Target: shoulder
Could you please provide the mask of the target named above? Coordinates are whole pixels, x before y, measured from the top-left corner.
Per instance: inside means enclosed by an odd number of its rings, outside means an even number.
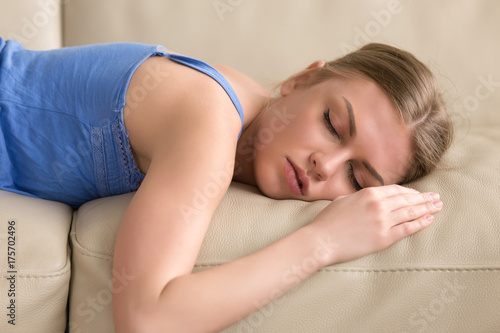
[[[239,116],[226,92],[214,79],[189,67],[179,64],[165,57],[151,57],[138,67],[131,80],[127,90],[126,103],[124,110],[124,120],[134,154],[140,160],[150,161],[155,150],[167,150],[179,140],[193,140],[192,136],[196,136],[218,138],[236,144],[241,125]]]
[[[261,95],[267,95],[268,93],[266,89],[265,89],[259,84],[254,80],[248,76],[230,67],[222,65],[212,65],[226,77],[235,85],[244,89],[246,93],[251,93]]]

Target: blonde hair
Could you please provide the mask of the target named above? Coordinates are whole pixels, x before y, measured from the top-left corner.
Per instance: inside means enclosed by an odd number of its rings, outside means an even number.
[[[450,147],[453,137],[453,126],[441,94],[438,89],[434,76],[430,70],[410,53],[388,45],[376,43],[370,43],[355,51],[335,60],[326,63],[324,67],[318,68],[308,84],[313,85],[340,75],[346,77],[362,77],[373,81],[384,91],[397,108],[404,123],[412,131],[413,143],[413,153],[406,174],[399,183],[404,184],[415,180],[431,172],[436,166],[444,153]]]

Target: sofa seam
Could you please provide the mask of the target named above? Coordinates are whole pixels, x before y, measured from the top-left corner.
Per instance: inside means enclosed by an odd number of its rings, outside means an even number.
[[[93,252],[85,248],[80,244],[76,238],[76,232],[71,238],[74,238],[74,240],[72,239],[72,245],[73,253],[72,257],[73,257],[75,252],[76,252],[84,256],[100,259],[108,261],[112,261],[112,259],[109,255],[98,253],[99,254],[90,253],[88,252]]]
[[[374,273],[393,273],[416,272],[479,272],[485,271],[492,272],[500,272],[500,267],[496,267],[492,268],[424,268],[402,269],[321,269],[316,272],[324,272],[328,273],[335,272]],[[200,264],[193,267],[200,268],[207,267],[207,268],[220,266],[222,264]]]
[[[60,277],[68,274],[68,271],[49,275],[44,275],[24,274],[16,274],[16,278],[36,279],[44,279],[49,278]],[[2,275],[1,279],[7,279],[7,275],[3,276]]]
[[[318,271],[323,272],[347,272],[370,273],[393,273],[416,272],[471,272],[494,271],[499,271],[500,273],[500,268],[415,268],[413,269],[322,269]]]
[[[19,271],[16,272],[16,278],[38,279],[55,278],[64,276],[68,274],[69,273],[71,277],[71,262],[70,260],[67,264],[56,273],[52,273],[42,274],[43,273],[33,274],[34,273],[27,274],[19,273]],[[0,279],[7,279],[9,275],[10,274],[5,274],[0,277]],[[70,258],[68,259],[71,259],[71,255]]]
[[[77,252],[82,255],[85,256],[89,257],[94,258],[100,259],[108,261],[113,261],[111,260],[113,259],[104,257],[108,255],[101,255],[101,256],[89,254],[84,252],[85,251],[80,251],[80,249],[77,249]]]
[[[81,255],[88,257],[100,259],[112,262],[112,256],[100,253],[94,253],[90,250],[82,246],[80,242],[78,241],[76,228],[77,228],[76,222],[77,218],[77,213],[78,212],[74,211],[72,224],[70,229],[69,240],[71,250],[72,250],[71,258],[72,262],[75,254],[75,253],[79,253]]]

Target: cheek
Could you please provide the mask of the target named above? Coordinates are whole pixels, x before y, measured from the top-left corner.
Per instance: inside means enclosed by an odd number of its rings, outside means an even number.
[[[280,167],[279,158],[276,158],[276,154],[268,154],[267,151],[257,151],[255,155],[254,164],[254,168],[255,178],[257,186],[264,195],[275,198],[278,198],[278,193],[281,187],[280,182]]]
[[[276,136],[283,144],[287,144],[294,143],[294,145],[300,144],[300,146],[314,140],[320,130],[318,121],[309,117],[300,116],[285,124],[281,131],[277,131]]]
[[[277,153],[286,151],[297,144],[295,141],[298,135],[301,131],[295,122],[289,122],[286,124],[282,124],[278,126],[278,124],[269,124],[269,126],[262,128],[256,136],[255,141],[255,146],[256,152],[269,153]]]
[[[316,199],[325,200],[334,200],[341,196],[349,195],[354,193],[355,191],[346,184],[342,174],[338,174],[331,178],[328,182],[323,184],[318,190],[317,197]]]
[[[263,122],[255,136],[255,147],[260,150],[265,150],[272,149],[276,146],[280,146],[292,138],[297,129],[296,128],[296,115],[292,114],[291,115],[281,112],[273,110],[264,123]]]

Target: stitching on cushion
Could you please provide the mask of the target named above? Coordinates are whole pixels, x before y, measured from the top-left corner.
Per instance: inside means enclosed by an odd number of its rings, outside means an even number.
[[[495,268],[425,268],[403,269],[327,269],[321,269],[317,272],[346,272],[369,273],[393,273],[416,272],[472,272],[489,271],[493,272],[500,271],[500,267]],[[193,267],[216,267],[222,264],[201,264],[200,265],[196,265]]]
[[[98,253],[94,254],[87,253],[92,251],[83,248],[79,242],[76,248],[74,244],[72,248],[74,252],[77,252],[82,255],[88,257],[100,259],[108,261],[112,261],[112,259],[110,255]]]
[[[54,274],[49,275],[45,275],[21,274],[16,274],[16,278],[36,279],[43,279],[50,278],[59,277],[70,274],[71,272],[71,270],[69,269],[62,272]],[[1,277],[2,280],[7,279],[6,275]]]
[[[496,268],[424,268],[402,269],[322,269],[318,271],[323,272],[347,272],[370,273],[393,273],[416,272],[468,272],[491,271],[500,271],[500,267]]]

